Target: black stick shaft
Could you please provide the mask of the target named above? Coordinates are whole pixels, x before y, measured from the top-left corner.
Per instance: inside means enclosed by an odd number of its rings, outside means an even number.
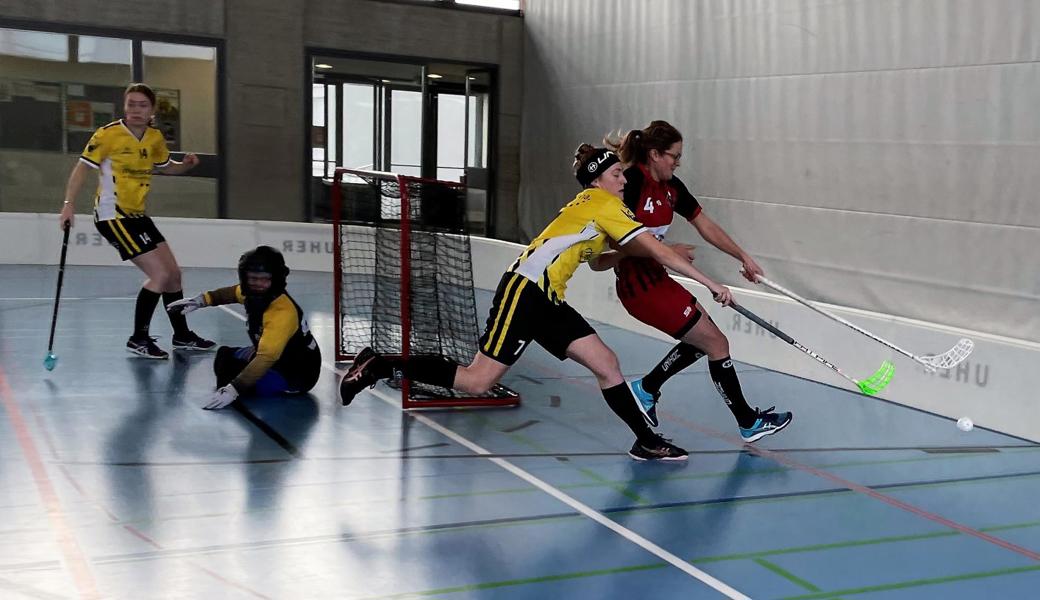
[[[799,343],[791,337],[757,315],[749,310],[741,306],[735,302],[731,302],[730,307],[789,344],[797,348],[810,356],[822,364],[833,370],[846,379],[854,383],[858,386],[859,382],[847,375],[833,364],[815,352]]]
[[[796,344],[795,340],[788,335],[777,328],[754,313],[735,302],[731,302],[730,306],[735,310],[741,314],[789,344],[794,345]]]
[[[66,260],[67,250],[70,231],[70,225],[66,223],[64,229],[63,240],[60,258],[59,268],[54,306],[50,331],[48,346],[48,354],[52,351],[56,327],[60,297]]]

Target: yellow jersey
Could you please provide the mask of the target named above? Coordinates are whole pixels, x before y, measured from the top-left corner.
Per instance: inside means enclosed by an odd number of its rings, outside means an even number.
[[[134,134],[121,119],[98,129],[92,136],[80,157],[80,161],[99,170],[99,182],[95,198],[94,208],[96,220],[101,221],[141,215],[145,213],[145,200],[149,190],[153,170],[164,166],[170,162],[170,154],[162,134],[158,129],[148,127],[140,139]]]
[[[630,241],[645,230],[622,199],[599,188],[588,188],[579,193],[574,199],[562,208],[559,214],[530,244],[510,267],[507,271],[517,273],[534,282],[556,304],[564,300],[567,284],[579,265],[602,253],[606,247],[606,237],[612,238],[620,247]]]
[[[284,376],[291,382],[306,378],[320,369],[320,350],[310,331],[303,311],[286,291],[271,301],[264,311],[259,330],[248,332],[256,351],[252,359],[231,383],[241,392],[252,387],[269,370],[273,368]],[[204,297],[208,307],[236,303],[246,305],[246,299],[241,290],[241,284],[205,292]]]

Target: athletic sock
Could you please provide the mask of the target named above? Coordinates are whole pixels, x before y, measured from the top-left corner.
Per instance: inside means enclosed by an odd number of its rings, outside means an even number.
[[[636,406],[636,400],[626,382],[622,383],[601,391],[608,405],[629,427],[639,440],[644,440],[655,435]]]
[[[752,426],[757,418],[757,414],[747,403],[742,393],[741,387],[730,356],[717,360],[708,360],[709,372],[717,390],[735,417],[739,426],[744,428]]]
[[[642,386],[644,390],[652,394],[657,394],[668,379],[694,363],[706,354],[703,351],[692,345],[681,341],[668,353],[656,367],[642,379]]]
[[[133,338],[138,339],[147,338],[149,333],[150,321],[161,296],[159,293],[150,291],[142,287],[138,295],[135,307],[134,328]]]
[[[458,363],[448,357],[433,355],[426,356],[416,356],[405,359],[374,359],[371,369],[372,374],[381,379],[390,377],[399,373],[405,378],[414,381],[449,389],[454,385]]]
[[[174,336],[184,338],[190,331],[187,324],[185,316],[181,313],[177,313],[166,311],[174,331]],[[162,297],[164,307],[168,307],[172,302],[183,299],[183,291],[179,290],[174,292],[163,292]]]

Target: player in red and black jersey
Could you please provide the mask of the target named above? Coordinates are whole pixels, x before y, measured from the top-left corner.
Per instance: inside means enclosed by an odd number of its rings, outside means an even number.
[[[743,438],[749,443],[778,431],[791,422],[791,413],[752,409],[745,399],[730,357],[728,340],[689,291],[670,277],[660,262],[638,257],[606,253],[594,268],[615,268],[617,292],[622,303],[631,315],[680,341],[646,377],[631,384],[649,424],[657,426],[656,407],[662,385],[671,376],[707,354],[709,361],[709,372],[717,389],[735,416]],[[624,202],[639,222],[662,241],[676,214],[688,221],[706,241],[740,261],[747,278],[753,282],[763,269],[721,227],[704,213],[698,201],[674,173],[680,163],[683,148],[682,135],[666,121],[653,121],[648,127],[631,131],[613,145],[624,162],[630,165],[624,172],[627,182],[624,191]],[[693,260],[693,246],[673,243],[672,248],[686,260]]]

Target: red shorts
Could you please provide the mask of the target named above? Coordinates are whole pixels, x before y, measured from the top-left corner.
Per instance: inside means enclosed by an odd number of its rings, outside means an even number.
[[[680,339],[697,324],[702,314],[696,305],[696,298],[685,288],[669,276],[665,276],[647,287],[623,285],[620,279],[615,283],[619,298],[629,314],[644,323],[651,326],[676,339]]]

